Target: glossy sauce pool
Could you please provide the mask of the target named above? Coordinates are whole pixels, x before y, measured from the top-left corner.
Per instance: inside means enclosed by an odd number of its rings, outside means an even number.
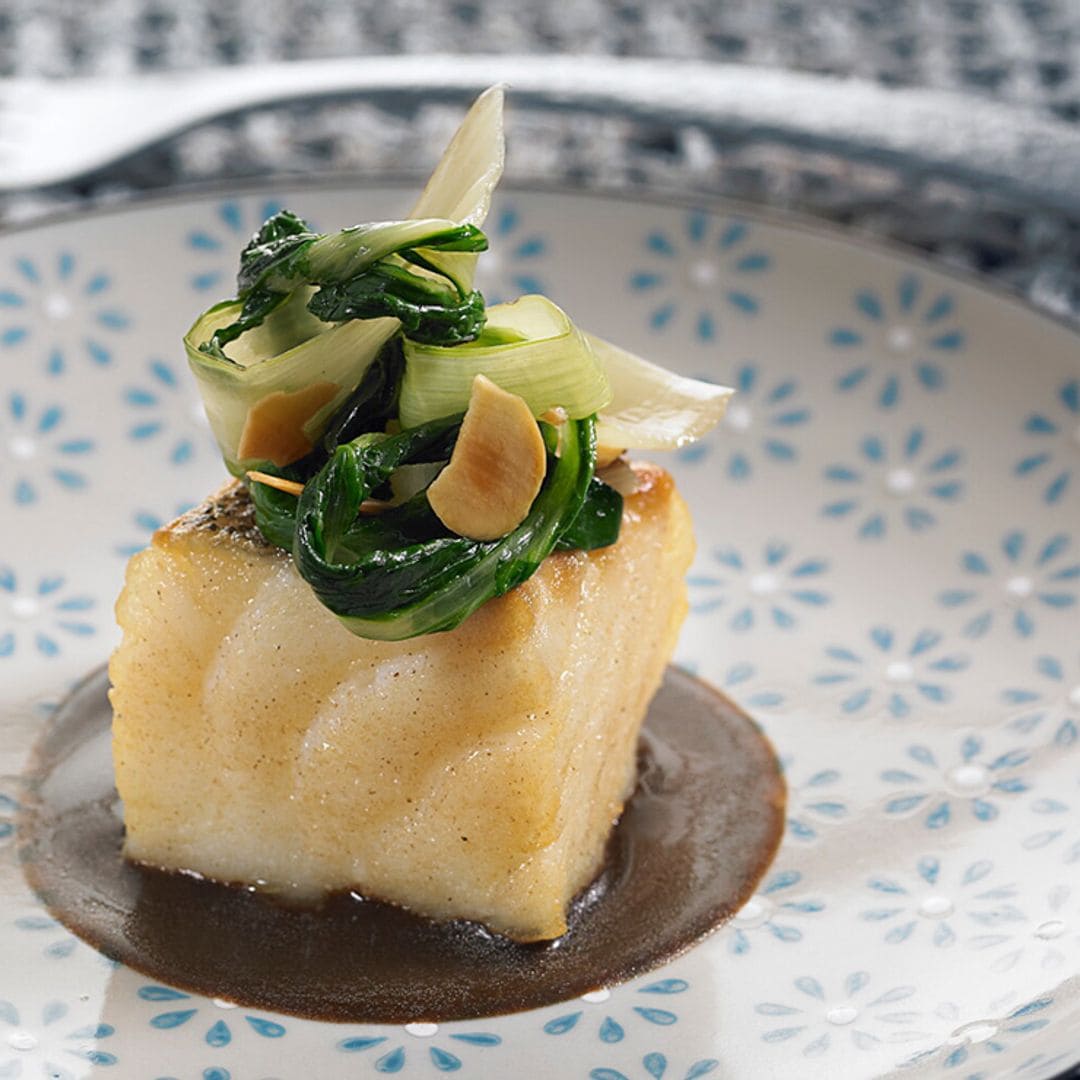
[[[29,881],[58,920],[101,952],[157,980],[191,991],[259,1008],[327,1021],[398,1023],[476,1018],[540,1007],[632,978],[675,957],[726,921],[749,898],[775,853],[783,829],[785,790],[774,751],[752,720],[720,693],[677,668],[670,668],[648,714],[639,751],[639,784],[609,842],[606,864],[599,878],[574,901],[567,934],[553,942],[521,945],[463,920],[439,923],[352,893],[333,895],[317,908],[294,908],[247,889],[131,865],[121,857],[123,827],[112,775],[106,672],[90,676],[63,704],[37,746],[29,778],[33,795],[19,823],[22,861]]]

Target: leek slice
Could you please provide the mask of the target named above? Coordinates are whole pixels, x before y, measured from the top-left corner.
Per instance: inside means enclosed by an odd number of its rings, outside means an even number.
[[[489,211],[493,192],[501,177],[504,167],[505,145],[503,121],[504,87],[496,84],[477,98],[465,119],[451,140],[410,214],[412,218],[442,217],[464,224],[483,225]],[[465,290],[472,287],[477,260],[476,254],[439,254],[431,260],[447,276]]]
[[[393,497],[391,502],[395,505],[400,505],[426,489],[446,465],[448,461],[439,461],[399,465],[389,476],[389,482]]]
[[[611,400],[611,388],[589,342],[561,309],[544,296],[530,295],[508,304],[488,308],[486,328],[474,342],[452,346],[432,346],[406,340],[403,347],[406,362],[399,403],[400,422],[407,429],[445,415],[461,412],[467,407],[474,377],[482,373],[504,390],[522,396],[537,417],[553,407],[562,407],[571,419],[580,419],[602,410]]]
[[[328,420],[352,392],[380,350],[401,326],[397,319],[381,318],[334,325],[322,322],[305,310],[313,290],[301,285],[259,325],[229,344],[227,354],[218,357],[199,350],[217,332],[238,321],[243,307],[241,300],[222,303],[201,314],[184,338],[189,362],[204,400],[207,416],[228,468],[236,475],[267,465],[266,458],[241,458],[238,451],[249,413],[261,400],[276,392],[292,393],[321,381],[341,387],[327,404],[302,422],[302,435],[314,445]],[[495,87],[481,95],[470,109],[436,167],[411,216],[480,226],[487,216],[493,191],[502,173],[504,154],[502,87]],[[461,288],[471,287],[477,255],[464,252],[433,253],[429,261]]]
[[[238,451],[251,409],[273,393],[294,393],[321,382],[337,388],[319,410],[302,421],[301,427],[307,442],[314,446],[331,416],[348,397],[387,340],[398,330],[396,319],[353,321],[329,327],[313,336],[302,337],[297,345],[258,355],[245,339],[262,331],[268,337],[277,332],[271,321],[237,340],[232,358],[224,361],[199,350],[199,345],[210,339],[215,331],[233,322],[242,306],[236,301],[214,307],[200,317],[184,339],[190,365],[200,390],[209,424],[219,444],[227,467],[234,476],[268,465],[268,458],[243,458]]]
[[[722,419],[733,390],[727,387],[681,376],[664,369],[596,336],[586,333],[585,337],[603,367],[612,388],[612,399],[598,417],[597,437],[600,446],[626,449],[673,450],[695,441],[706,433]]]

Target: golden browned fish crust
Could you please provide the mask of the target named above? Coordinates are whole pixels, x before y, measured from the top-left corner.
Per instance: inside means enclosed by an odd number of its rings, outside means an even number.
[[[556,553],[522,586],[487,604],[453,631],[395,643],[353,637],[314,597],[285,554],[262,540],[245,489],[234,481],[155,535],[152,546],[132,559],[117,611],[124,638],[111,663],[116,775],[126,814],[126,854],[134,860],[306,897],[350,887],[438,918],[473,918],[520,940],[546,939],[564,932],[566,905],[599,869],[607,836],[633,784],[638,731],[686,613],[684,576],[693,552],[688,513],[667,472],[640,464],[637,492],[626,499],[621,540],[607,550]]]

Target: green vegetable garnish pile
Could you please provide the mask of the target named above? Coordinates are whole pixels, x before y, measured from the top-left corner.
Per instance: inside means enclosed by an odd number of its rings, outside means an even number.
[[[486,601],[526,581],[555,548],[590,550],[616,542],[622,514],[621,495],[595,477],[598,429],[607,446],[669,448],[691,440],[720,418],[728,391],[672,375],[579,330],[556,305],[538,295],[488,309],[472,282],[477,255],[488,248],[481,225],[502,166],[502,94],[497,88],[480,97],[447,151],[410,220],[363,225],[321,235],[289,211],[273,215],[242,251],[236,298],[204,311],[184,341],[226,464],[237,477],[256,471],[285,482],[285,490],[253,479],[249,485],[259,527],[268,541],[290,552],[300,574],[349,630],[363,637],[393,640],[454,628]],[[431,508],[425,490],[453,453],[476,374],[526,401],[546,446],[546,473],[524,521],[496,540],[477,540],[451,533]]]

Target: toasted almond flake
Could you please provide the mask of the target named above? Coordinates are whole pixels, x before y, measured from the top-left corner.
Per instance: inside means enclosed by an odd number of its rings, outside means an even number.
[[[293,392],[275,391],[254,404],[249,410],[238,445],[237,454],[240,461],[269,461],[280,468],[303,457],[311,451],[313,445],[302,429],[314,416],[336,396],[341,388],[334,383],[323,381]]]
[[[597,448],[596,464],[595,465],[596,470],[604,469],[617,460],[621,455],[625,453],[626,447],[616,447],[601,445]]]
[[[521,397],[503,390],[480,373],[473,380],[469,404],[449,463],[427,489],[428,500],[437,517],[455,534],[479,540],[493,540],[508,534],[525,519],[541,486],[546,469],[546,451],[543,438],[527,403]]]

